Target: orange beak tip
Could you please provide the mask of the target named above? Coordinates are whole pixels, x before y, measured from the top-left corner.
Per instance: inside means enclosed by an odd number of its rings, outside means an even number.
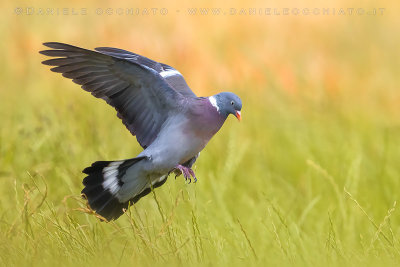
[[[241,120],[241,112],[240,111],[236,111],[236,114],[235,115],[240,122]]]

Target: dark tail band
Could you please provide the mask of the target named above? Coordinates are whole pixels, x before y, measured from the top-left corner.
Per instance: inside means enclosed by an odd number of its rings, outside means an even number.
[[[89,175],[83,179],[83,184],[86,187],[81,192],[88,201],[89,206],[108,221],[116,219],[122,215],[125,209],[127,209],[130,201],[124,202],[120,202],[117,196],[118,191],[123,185],[122,177],[124,176],[128,168],[147,157],[140,157],[131,159],[118,161],[100,161],[94,162],[91,166],[84,169],[83,173]]]
[[[136,192],[132,192],[133,197],[127,201],[120,201],[118,197],[118,193],[121,188],[129,184],[124,185],[123,181],[127,181],[127,179],[148,179],[145,177],[125,177],[128,169],[135,164],[148,157],[138,157],[132,159],[117,161],[100,161],[94,162],[91,166],[84,169],[83,173],[89,175],[82,181],[85,186],[81,193],[86,198],[91,209],[92,209],[108,221],[114,220],[120,217],[129,206],[131,204],[135,203],[151,192],[152,188],[156,188],[164,184],[167,179],[167,175],[164,175],[150,183],[145,182],[145,187],[141,190]]]

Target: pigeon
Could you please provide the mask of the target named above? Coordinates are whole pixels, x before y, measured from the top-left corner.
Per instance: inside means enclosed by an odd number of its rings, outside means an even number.
[[[114,161],[97,161],[82,171],[87,175],[83,180],[84,188],[81,193],[91,209],[103,220],[109,221],[116,220],[132,205],[156,188],[164,184],[170,174],[182,175],[189,182],[197,179],[192,167],[199,155],[209,141],[220,129],[229,115],[234,115],[240,122],[242,105],[241,99],[234,93],[224,92],[208,97],[197,97],[189,87],[181,73],[170,66],[122,49],[107,47],[100,47],[90,50],[58,42],[47,42],[42,44],[50,49],[38,52],[53,58],[43,61],[43,64],[52,66],[51,71],[58,73],[78,84],[97,98],[103,99],[117,111],[117,115],[129,131],[135,136],[143,151],[134,158]]]

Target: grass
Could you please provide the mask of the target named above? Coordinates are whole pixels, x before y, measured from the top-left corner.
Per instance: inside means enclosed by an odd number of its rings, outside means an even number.
[[[400,130],[398,61],[397,47],[399,40],[390,13],[382,17],[233,18],[229,19],[177,16],[182,26],[169,30],[174,24],[172,17],[136,18],[137,27],[127,18],[113,17],[100,19],[92,16],[69,18],[18,17],[8,13],[1,18],[10,21],[10,33],[4,36],[1,72],[0,104],[0,266],[88,265],[92,266],[223,265],[322,266],[398,266],[400,259],[400,219],[398,207],[399,193]],[[64,41],[88,47],[101,46],[108,42],[115,46],[130,49],[171,64],[182,71],[193,89],[201,95],[208,95],[224,90],[234,91],[243,98],[242,123],[230,118],[201,154],[194,168],[199,179],[196,184],[185,184],[183,178],[169,178],[167,183],[139,202],[116,222],[101,223],[86,207],[79,194],[83,177],[81,170],[96,160],[112,160],[130,158],[140,152],[140,147],[115,115],[114,110],[40,64],[43,59],[38,52],[41,41]],[[91,31],[99,33],[96,38],[88,37]],[[10,9],[11,4],[1,4]]]

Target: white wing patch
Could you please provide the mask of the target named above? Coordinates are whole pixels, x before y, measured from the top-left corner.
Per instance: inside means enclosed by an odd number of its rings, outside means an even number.
[[[117,161],[115,162],[111,162],[108,166],[103,169],[103,176],[104,180],[102,184],[103,188],[107,189],[114,195],[116,195],[120,189],[120,187],[118,183],[118,167],[124,162],[122,161]]]
[[[160,72],[160,75],[164,78],[165,78],[176,75],[181,75],[181,73],[179,71],[175,70],[168,70]]]
[[[214,96],[210,96],[209,99],[209,100],[212,105],[213,106],[215,107],[218,112],[219,112],[219,106],[218,106],[216,98]]]

